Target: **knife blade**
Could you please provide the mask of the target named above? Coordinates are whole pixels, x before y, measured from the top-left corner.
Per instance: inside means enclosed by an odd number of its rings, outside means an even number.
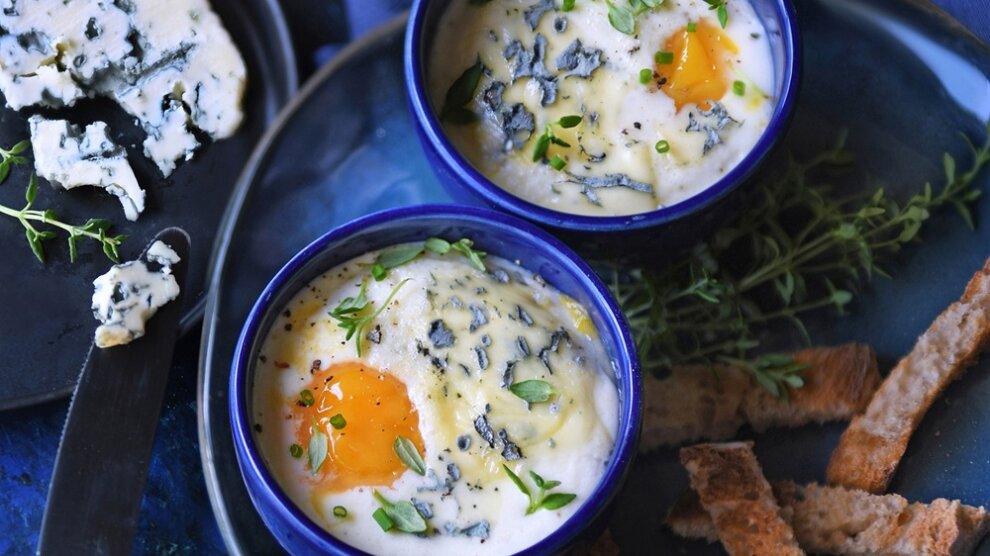
[[[161,240],[172,248],[182,259],[171,268],[180,288],[179,296],[159,309],[146,324],[146,335],[125,345],[102,349],[92,346],[82,370],[68,411],[48,494],[38,550],[38,554],[129,554],[146,479],[182,310],[182,294],[189,257],[189,236],[179,228],[165,228],[151,241]]]

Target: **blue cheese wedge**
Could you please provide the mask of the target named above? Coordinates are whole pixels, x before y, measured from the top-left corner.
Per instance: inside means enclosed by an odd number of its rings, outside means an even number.
[[[171,272],[171,267],[181,260],[172,248],[157,240],[147,251],[145,261],[137,260],[115,265],[106,273],[97,278],[93,283],[95,289],[92,298],[92,308],[95,318],[101,322],[95,333],[96,347],[105,348],[126,344],[145,335],[145,323],[156,313],[159,308],[177,297],[180,291],[177,281]]]
[[[192,133],[198,130],[217,140],[233,135],[243,119],[241,104],[245,86],[246,70],[242,57],[206,0],[183,0],[160,2],[154,0],[84,1],[41,0],[0,0],[0,86],[8,105],[17,110],[27,106],[70,107],[83,97],[104,96],[113,99],[137,119],[147,134],[145,153],[167,177],[175,168],[176,161],[191,158],[199,143]]]
[[[37,115],[30,118],[31,141],[35,159],[35,168],[38,175],[65,189],[70,189],[81,186],[91,186],[100,187],[119,198],[127,219],[132,221],[136,220],[145,207],[145,192],[140,187],[126,156],[125,149],[117,145],[108,136],[105,122],[96,122],[87,126],[84,131],[65,120],[49,120]]]

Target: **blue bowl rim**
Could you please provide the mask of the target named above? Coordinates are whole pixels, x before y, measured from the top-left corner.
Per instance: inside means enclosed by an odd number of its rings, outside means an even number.
[[[448,139],[431,105],[425,82],[420,46],[424,45],[423,31],[428,0],[413,0],[405,38],[403,57],[407,93],[414,120],[434,151],[447,167],[468,190],[492,206],[542,225],[580,232],[616,232],[655,227],[697,212],[715,203],[740,186],[766,158],[783,135],[793,113],[799,87],[802,50],[795,9],[791,0],[776,0],[776,7],[781,16],[781,32],[785,47],[785,60],[781,94],[768,124],[755,145],[740,162],[709,187],[678,203],[643,213],[619,216],[588,216],[552,210],[525,200],[499,187],[481,173],[461,155]]]
[[[393,221],[412,221],[425,218],[448,218],[468,224],[478,224],[511,230],[546,251],[559,265],[560,269],[573,275],[599,308],[607,327],[616,339],[616,353],[610,355],[617,361],[616,380],[626,384],[620,406],[619,424],[612,457],[602,478],[590,496],[568,520],[542,540],[521,552],[539,554],[555,552],[567,546],[579,537],[584,527],[594,521],[615,497],[626,478],[637,451],[643,407],[641,370],[630,329],[619,306],[597,274],[570,248],[546,232],[514,216],[482,208],[448,204],[427,204],[383,210],[357,219],[333,229],[311,243],[286,263],[265,288],[248,315],[237,343],[232,364],[229,408],[236,455],[245,483],[250,473],[259,482],[264,495],[274,500],[284,517],[299,525],[309,539],[315,538],[344,554],[366,554],[360,550],[334,537],[308,517],[282,490],[264,464],[252,435],[248,407],[248,370],[252,364],[250,357],[262,320],[273,309],[272,302],[289,281],[313,259],[332,245],[344,241],[363,229]]]

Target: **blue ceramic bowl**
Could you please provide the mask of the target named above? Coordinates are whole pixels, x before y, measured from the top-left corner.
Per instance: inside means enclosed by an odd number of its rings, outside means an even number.
[[[530,554],[554,554],[587,540],[587,535],[603,525],[605,514],[629,472],[637,448],[642,410],[640,371],[628,325],[610,293],[591,269],[572,251],[545,232],[517,218],[484,209],[450,205],[422,205],[379,212],[338,227],[315,241],[290,260],[269,283],[247,317],[235,351],[230,384],[230,414],[237,460],[250,497],[266,525],[281,544],[292,554],[364,554],[335,538],[315,523],[283,492],[266,466],[252,432],[251,390],[258,352],[273,322],[288,301],[308,282],[336,265],[373,250],[435,236],[451,238],[470,236],[481,250],[511,260],[519,260],[524,267],[541,275],[547,282],[578,301],[588,310],[616,371],[620,413],[615,451],[603,478],[591,496],[565,524],[523,553]]]
[[[772,94],[778,99],[769,124],[753,148],[741,162],[708,188],[681,202],[645,213],[610,217],[585,216],[552,210],[529,202],[501,188],[473,167],[447,138],[428,93],[427,84],[428,61],[439,20],[451,0],[414,0],[407,28],[404,51],[404,67],[407,91],[416,130],[431,165],[443,186],[460,202],[492,207],[521,217],[554,231],[572,244],[599,254],[611,255],[645,249],[658,250],[692,246],[706,232],[738,210],[738,206],[727,209],[724,200],[753,174],[783,135],[790,120],[798,90],[800,42],[796,26],[797,20],[791,0],[749,0],[768,31],[775,78]],[[660,228],[664,230],[662,245],[658,244]],[[723,211],[708,211],[721,204]]]

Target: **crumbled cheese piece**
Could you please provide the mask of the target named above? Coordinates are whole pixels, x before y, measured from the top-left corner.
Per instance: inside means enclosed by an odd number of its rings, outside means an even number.
[[[96,122],[87,126],[84,131],[64,120],[49,120],[37,115],[30,118],[31,141],[35,160],[35,168],[38,175],[65,189],[70,189],[81,186],[94,186],[103,188],[120,199],[127,219],[132,221],[136,220],[145,207],[145,193],[140,187],[126,156],[125,148],[116,145],[108,136],[105,122]]]
[[[177,297],[180,290],[177,282],[171,271],[171,265],[178,263],[181,259],[170,247],[157,240],[148,250],[145,261],[138,260],[116,265],[92,282],[95,288],[92,300],[93,316],[102,323],[96,330],[95,341],[97,347],[104,348],[126,344],[144,335],[146,322],[156,313],[159,308]],[[152,272],[147,263],[161,266],[158,270]]]
[[[148,135],[144,151],[167,177],[179,159],[189,159],[198,143],[191,131],[196,128],[217,139],[231,136],[244,118],[240,106],[245,86],[246,66],[231,38],[206,0],[177,0],[165,3],[152,0],[83,1],[41,0],[0,0],[0,89],[13,109],[36,105],[54,107],[71,106],[81,97],[102,95],[113,99],[138,120]]]

